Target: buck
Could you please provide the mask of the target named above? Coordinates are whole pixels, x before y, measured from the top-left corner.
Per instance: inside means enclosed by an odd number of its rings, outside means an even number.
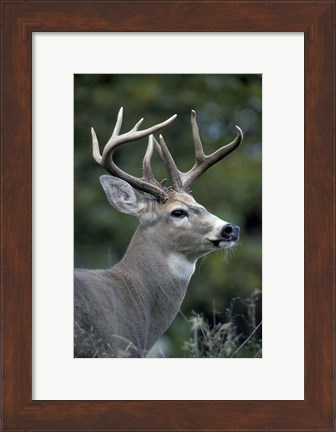
[[[110,204],[119,211],[137,217],[140,223],[121,261],[108,270],[75,269],[75,357],[145,357],[158,338],[166,331],[178,313],[198,258],[213,251],[232,247],[239,238],[239,227],[220,219],[209,212],[192,197],[189,186],[210,167],[232,152],[242,142],[243,136],[241,129],[237,126],[237,136],[232,142],[222,147],[210,155],[205,155],[199,133],[195,111],[190,112],[196,162],[188,172],[181,172],[177,167],[161,134],[158,142],[152,134],[171,123],[176,115],[161,123],[140,131],[143,118],[128,132],[120,134],[124,112],[121,108],[111,137],[101,153],[95,131],[91,129],[94,160],[112,175],[101,175],[100,181]],[[137,140],[148,136],[148,146],[143,161],[143,175],[140,179],[125,172],[114,163],[113,155],[116,148],[125,143]],[[155,180],[151,165],[151,159],[154,149],[165,166],[169,176],[170,186]]]

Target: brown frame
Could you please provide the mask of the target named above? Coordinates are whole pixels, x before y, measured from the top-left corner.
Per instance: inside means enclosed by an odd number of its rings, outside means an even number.
[[[335,0],[321,1],[158,1],[15,1],[3,0],[1,4],[2,38],[1,127],[2,171],[2,236],[1,240],[2,272],[2,431],[23,430],[67,430],[72,431],[115,430],[248,431],[284,430],[291,431],[335,431],[334,392],[335,388],[334,329],[335,320],[334,295],[334,248],[335,160],[334,156],[335,118]],[[31,153],[32,95],[32,32],[88,31],[217,32],[304,32],[305,36],[305,399],[301,401],[59,401],[31,401],[32,364],[31,350],[32,344],[31,288],[32,250],[32,157]]]

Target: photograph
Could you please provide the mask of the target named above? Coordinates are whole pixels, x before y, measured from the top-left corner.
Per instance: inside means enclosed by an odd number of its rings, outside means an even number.
[[[74,74],[74,358],[262,358],[262,74]]]

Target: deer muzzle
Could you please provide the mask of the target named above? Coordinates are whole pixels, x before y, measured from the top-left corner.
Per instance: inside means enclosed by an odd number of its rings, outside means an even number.
[[[222,229],[220,234],[222,238],[226,240],[227,241],[235,241],[239,240],[240,233],[240,229],[238,226],[231,224],[226,224]]]

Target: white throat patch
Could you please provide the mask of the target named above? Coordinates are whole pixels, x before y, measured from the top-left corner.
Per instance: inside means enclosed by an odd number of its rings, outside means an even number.
[[[180,279],[185,279],[189,282],[190,279],[195,270],[195,262],[192,262],[185,257],[185,256],[181,254],[176,253],[174,254],[170,254],[168,258],[168,265],[171,271],[174,275]]]

